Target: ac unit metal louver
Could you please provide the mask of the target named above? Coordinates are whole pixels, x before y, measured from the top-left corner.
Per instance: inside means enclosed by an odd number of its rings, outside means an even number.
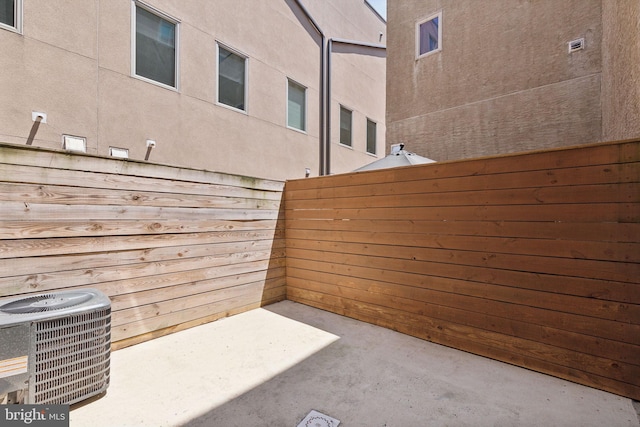
[[[109,298],[97,290],[86,289],[74,291],[64,291],[27,297],[0,300],[0,402],[36,404],[72,404],[101,393],[108,388],[110,376],[110,346],[111,306]]]

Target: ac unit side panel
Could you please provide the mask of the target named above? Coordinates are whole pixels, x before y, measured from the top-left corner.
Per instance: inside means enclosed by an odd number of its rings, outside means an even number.
[[[72,404],[105,391],[109,385],[110,371],[110,306],[103,309],[34,323],[34,332],[35,342],[32,355],[35,366],[35,375],[29,391],[29,400],[34,403],[61,404]]]

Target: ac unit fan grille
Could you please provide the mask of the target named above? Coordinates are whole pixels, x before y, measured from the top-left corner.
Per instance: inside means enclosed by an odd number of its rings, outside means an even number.
[[[34,404],[71,404],[106,389],[109,383],[110,365],[109,361],[110,351],[110,307],[88,313],[79,314],[57,319],[47,320],[35,323],[35,381]]]

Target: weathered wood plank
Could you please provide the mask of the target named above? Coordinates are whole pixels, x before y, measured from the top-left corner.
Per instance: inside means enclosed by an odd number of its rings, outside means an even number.
[[[37,291],[49,291],[68,287],[87,286],[99,286],[103,282],[141,277],[176,272],[181,272],[189,281],[193,270],[199,274],[204,267],[215,268],[217,272],[225,271],[222,267],[236,265],[238,270],[247,271],[264,270],[274,264],[270,251],[259,251],[255,252],[175,260],[170,260],[123,265],[115,267],[104,267],[20,276],[4,277],[0,278],[0,297],[22,294]],[[284,262],[282,258],[277,258],[277,262]]]
[[[170,247],[148,248],[135,250],[111,252],[98,252],[75,255],[66,254],[62,255],[45,257],[28,257],[8,259],[0,259],[0,277],[9,277],[42,273],[49,273],[105,267],[119,268],[126,265],[144,262],[157,262],[182,259],[229,256],[269,251],[275,256],[284,256],[284,241],[264,240],[237,241],[221,243],[194,245],[185,245]]]
[[[260,306],[262,295],[247,293],[241,295],[219,301],[214,301],[207,304],[190,307],[185,310],[170,312],[165,314],[153,316],[142,320],[112,327],[112,340],[117,341],[138,335],[180,324],[204,317],[223,311],[225,312],[233,309],[255,303],[254,308]]]
[[[113,220],[81,220],[13,221],[4,221],[0,230],[0,240],[30,238],[28,239],[41,238],[47,239],[60,237],[121,236],[158,234],[193,233],[207,232],[218,230],[232,230],[237,229],[270,231],[273,237],[274,228],[266,226],[261,228],[257,225],[261,222],[268,223],[274,220],[223,220],[157,219],[151,219],[137,220],[133,219]],[[253,225],[252,229],[247,225]],[[0,253],[2,244],[0,241]]]
[[[135,192],[155,192],[173,194],[213,195],[225,197],[232,197],[269,200],[280,200],[282,194],[277,191],[270,191],[263,189],[253,189],[239,186],[183,181],[176,178],[172,179],[164,179],[152,178],[140,175],[136,176],[113,174],[106,174],[88,170],[77,170],[59,169],[36,166],[8,165],[0,162],[0,179],[4,182],[15,184],[25,184],[45,187],[50,186],[63,186],[76,187],[80,191],[87,191],[87,189],[108,190],[119,190]]]
[[[226,287],[249,282],[279,280],[285,277],[285,270],[281,262],[272,262],[268,269],[252,269],[246,264],[236,264],[219,267],[192,270],[188,276],[181,272],[169,273],[151,276],[145,276],[137,278],[118,280],[100,283],[98,287],[114,301],[118,296],[122,296],[174,286],[189,286],[194,283],[214,280]]]
[[[126,345],[282,299],[286,297],[284,230],[282,207],[282,182],[135,162],[22,147],[0,146],[0,297],[32,294],[66,289],[99,288],[111,298],[114,330],[113,340],[126,339]]]
[[[269,198],[252,198],[211,194],[204,195],[167,192],[150,191],[90,188],[54,185],[42,185],[11,183],[0,183],[0,193],[5,201],[10,201],[28,204],[46,204],[87,205],[150,206],[165,207],[224,208],[247,209],[279,209],[281,200],[277,198],[277,193],[268,193]]]
[[[89,206],[38,204],[28,204],[17,202],[4,202],[0,207],[0,217],[6,220],[14,221],[25,220],[30,221],[77,220],[86,217],[87,221],[94,220],[124,219],[133,220],[155,220],[159,222],[166,219],[205,220],[217,219],[224,220],[273,220],[278,218],[278,210],[270,209],[239,209],[217,208],[184,208],[141,206],[101,206],[97,205]]]
[[[69,172],[76,171],[89,171],[95,173],[135,177],[134,183],[139,179],[150,178],[175,181],[178,188],[180,180],[192,184],[201,183],[213,188],[217,185],[281,192],[284,186],[284,182],[209,171],[176,167],[132,160],[133,159],[122,160],[79,153],[60,152],[37,147],[28,147],[21,145],[2,144],[1,148],[0,164],[19,166],[25,165],[39,168],[58,169]],[[4,174],[0,172],[1,181],[5,180]],[[19,182],[33,182],[27,180]]]
[[[249,224],[249,222],[238,222],[238,230],[228,228],[224,231],[206,231],[199,233],[188,233],[182,234],[174,233],[139,235],[77,237],[9,240],[0,240],[0,258],[26,257],[37,256],[48,256],[60,254],[76,254],[113,251],[121,251],[159,247],[177,246],[188,244],[203,244],[253,240],[276,239],[281,239],[283,234],[282,230],[258,229],[242,228],[240,224]],[[225,227],[221,225],[212,228],[224,229]]]

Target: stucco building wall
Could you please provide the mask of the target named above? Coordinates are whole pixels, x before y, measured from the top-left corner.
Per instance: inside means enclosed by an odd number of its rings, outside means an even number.
[[[637,105],[637,86],[631,87],[638,74],[638,32],[630,33],[637,24],[637,1],[609,2],[598,0],[569,0],[560,2],[552,0],[489,0],[478,2],[455,0],[409,0],[388,3],[387,114],[387,145],[404,142],[409,150],[437,160],[459,159],[534,149],[565,146],[640,135],[636,125],[628,122],[612,125],[620,116],[615,110],[629,112],[628,105]],[[436,12],[442,12],[442,30],[441,51],[416,59],[416,24]],[[628,46],[612,48],[612,41],[626,34],[634,41]],[[584,37],[584,48],[570,53],[567,43]],[[625,60],[614,60],[620,51]],[[624,101],[615,95],[626,92]]]
[[[63,0],[55,2],[22,2],[24,8],[22,32],[0,30],[1,67],[0,84],[0,141],[61,149],[63,134],[86,137],[87,153],[109,155],[109,147],[127,148],[132,159],[144,159],[147,152],[146,139],[156,140],[148,161],[275,179],[302,177],[308,167],[315,176],[319,169],[321,37],[311,26],[295,1],[207,0],[180,2],[169,0],[145,0],[144,4],[178,20],[178,84],[175,90],[134,77],[132,71],[132,0]],[[366,38],[370,42],[386,31],[384,22],[361,0],[308,1],[301,2],[332,32],[333,37]],[[217,42],[248,56],[247,108],[241,112],[217,104]],[[363,76],[359,58],[354,58],[354,65],[338,70],[349,74],[335,77],[357,84],[339,86],[340,90],[354,91],[361,87],[357,82],[372,77],[383,90],[352,107],[364,116],[373,116],[380,125],[379,152],[384,154],[384,92],[385,70],[384,60],[376,62]],[[287,129],[287,78],[307,87],[306,132]],[[350,171],[373,160],[363,149],[355,148],[347,158],[336,160],[333,172]],[[35,126],[31,116],[32,111],[46,112],[48,122]],[[335,94],[357,99],[357,94]],[[353,124],[364,129],[367,122]]]
[[[632,0],[603,1],[603,59],[603,82],[602,91],[603,123],[603,140],[620,140],[640,136],[640,2]]]

